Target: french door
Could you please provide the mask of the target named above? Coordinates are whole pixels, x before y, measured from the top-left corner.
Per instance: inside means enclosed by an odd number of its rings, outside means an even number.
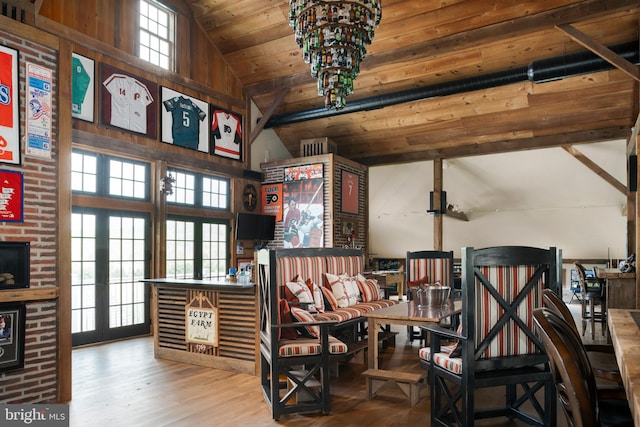
[[[151,230],[148,214],[73,207],[72,219],[72,341],[74,346],[148,334],[150,329],[149,287],[138,280],[149,277]]]

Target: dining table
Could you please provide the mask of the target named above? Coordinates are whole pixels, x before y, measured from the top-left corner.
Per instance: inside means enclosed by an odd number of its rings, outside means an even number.
[[[429,306],[417,304],[415,300],[398,302],[398,304],[366,313],[368,320],[368,365],[369,369],[378,369],[379,365],[379,334],[374,332],[379,331],[382,326],[393,325],[418,326],[426,326],[439,323],[442,320],[460,313],[462,308],[462,301],[450,299],[444,305],[438,306]]]
[[[640,310],[632,309],[621,309],[611,308],[608,312],[608,324],[617,362],[622,378],[632,414],[635,426],[640,427],[640,364],[638,360],[640,353]]]

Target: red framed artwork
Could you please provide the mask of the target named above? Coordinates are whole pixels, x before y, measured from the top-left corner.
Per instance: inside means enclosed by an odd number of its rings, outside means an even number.
[[[346,213],[359,214],[359,176],[343,169],[341,177],[342,184],[341,199],[341,211]]]
[[[8,170],[0,170],[0,221],[5,222],[20,222],[24,221],[24,179],[22,173]]]

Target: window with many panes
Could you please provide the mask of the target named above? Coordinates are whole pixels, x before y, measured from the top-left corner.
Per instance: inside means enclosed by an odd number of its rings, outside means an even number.
[[[74,345],[78,345],[149,333],[149,318],[148,287],[139,280],[149,277],[151,244],[151,212],[139,212],[139,201],[150,201],[151,175],[151,164],[130,159],[80,150],[72,150],[72,189],[75,194],[89,196],[78,200],[78,206],[74,203],[72,215],[71,243],[72,289],[72,337]]]
[[[186,205],[199,208],[210,208],[220,210],[229,210],[230,198],[230,180],[201,174],[171,169],[167,172],[176,180],[172,186],[173,193],[167,196],[167,203],[172,204]]]
[[[97,196],[139,200],[149,200],[150,168],[148,164],[124,158],[74,150],[72,154],[72,191],[97,195]]]
[[[229,220],[168,215],[166,234],[166,277],[185,279],[198,278],[209,279],[224,278],[227,270],[229,256]],[[167,204],[222,211],[229,211],[230,201],[230,183],[228,179],[173,169],[167,171],[174,177],[175,181],[172,187],[173,193],[167,196]]]
[[[175,15],[172,11],[162,4],[153,0],[140,0],[139,29],[139,57],[144,60],[168,70],[174,70],[174,53]]]

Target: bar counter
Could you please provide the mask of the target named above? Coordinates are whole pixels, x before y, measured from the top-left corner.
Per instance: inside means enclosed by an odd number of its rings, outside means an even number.
[[[608,323],[609,327],[618,365],[620,369],[626,393],[630,406],[635,426],[640,427],[640,335],[640,310],[616,309],[615,308],[608,311]],[[638,318],[637,322],[634,318],[634,316]]]
[[[152,286],[152,322],[154,334],[154,357],[161,358],[208,367],[257,375],[259,368],[256,357],[256,322],[257,318],[256,287],[254,283],[241,283],[218,280],[179,279],[160,278],[140,280]]]

